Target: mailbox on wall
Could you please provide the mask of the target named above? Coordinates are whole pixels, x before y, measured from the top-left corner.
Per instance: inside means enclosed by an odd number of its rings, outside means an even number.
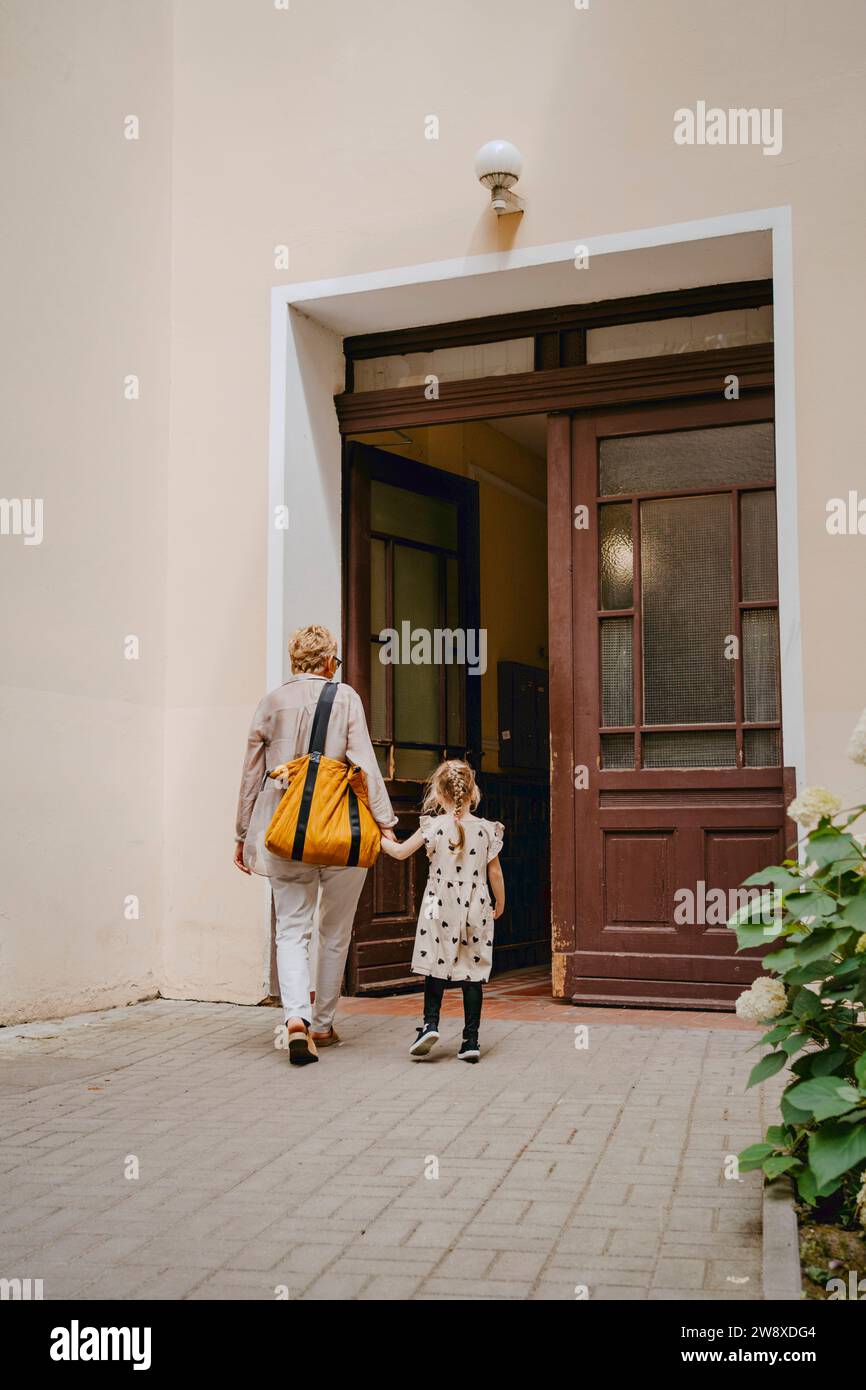
[[[499,768],[517,771],[546,771],[549,761],[548,671],[544,669],[510,661],[499,661],[498,666]]]

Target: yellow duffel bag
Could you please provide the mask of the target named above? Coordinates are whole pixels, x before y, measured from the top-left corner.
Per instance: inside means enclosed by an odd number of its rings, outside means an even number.
[[[313,865],[371,867],[377,859],[381,844],[380,832],[369,808],[365,776],[362,769],[324,756],[324,747],[328,724],[337,688],[334,682],[323,685],[315,713],[308,752],[266,774],[272,778],[286,776],[288,784],[265,835],[265,848],[280,858]]]

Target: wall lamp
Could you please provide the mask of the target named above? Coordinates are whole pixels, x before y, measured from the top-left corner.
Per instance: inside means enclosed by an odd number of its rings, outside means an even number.
[[[503,140],[492,140],[483,145],[476,153],[474,164],[476,175],[480,182],[491,191],[491,206],[498,216],[510,213],[523,212],[524,201],[510,190],[518,180],[522,171],[523,159],[519,150],[510,142]]]

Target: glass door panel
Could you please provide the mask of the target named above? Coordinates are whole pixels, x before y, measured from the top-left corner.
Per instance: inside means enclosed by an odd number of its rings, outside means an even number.
[[[764,422],[601,438],[598,447],[598,626],[600,681],[600,765],[607,769],[778,766],[782,755],[778,635],[778,586],[772,425]]]

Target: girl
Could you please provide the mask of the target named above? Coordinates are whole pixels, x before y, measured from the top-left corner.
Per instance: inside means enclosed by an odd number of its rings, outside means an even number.
[[[409,1051],[413,1057],[427,1056],[438,1040],[440,1008],[446,982],[453,979],[462,985],[465,1023],[459,1058],[474,1063],[480,1059],[478,1036],[482,1003],[482,982],[488,979],[492,962],[493,922],[501,916],[505,905],[504,879],[499,859],[505,829],[501,823],[483,820],[472,814],[481,797],[472,768],[461,760],[444,761],[428,779],[419,830],[402,844],[382,838],[382,851],[394,858],[404,860],[425,844],[429,861],[429,875],[418,922],[412,964],[413,972],[425,976],[423,1022]]]

